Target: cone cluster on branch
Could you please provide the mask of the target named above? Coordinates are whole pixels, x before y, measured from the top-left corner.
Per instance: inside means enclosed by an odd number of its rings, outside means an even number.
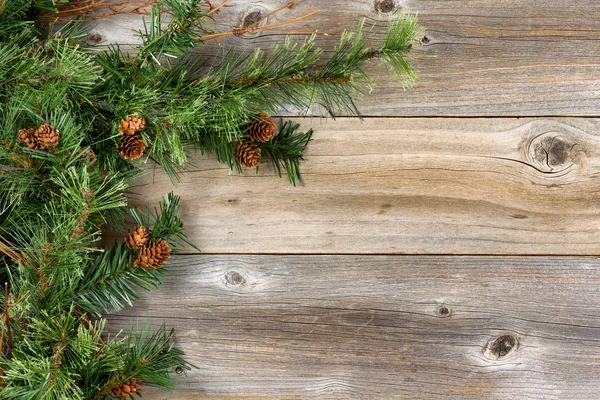
[[[126,380],[117,386],[112,389],[112,393],[116,398],[120,398],[127,399],[133,398],[134,394],[142,391],[141,382],[132,380]]]
[[[239,142],[235,146],[234,156],[240,165],[250,168],[255,168],[261,163],[261,149],[254,143],[259,142],[267,142],[271,140],[275,137],[277,128],[273,121],[273,118],[261,112],[249,125],[248,130],[249,141]]]
[[[171,249],[165,240],[149,240],[149,233],[148,229],[142,226],[137,226],[130,231],[129,235],[125,240],[126,245],[131,249],[137,251],[138,256],[133,265],[148,269],[158,269],[171,257]]]
[[[132,116],[120,121],[120,125],[121,143],[118,149],[120,154],[126,159],[137,159],[142,156],[146,148],[145,144],[139,132],[146,127],[146,121],[143,117],[135,115],[137,116]]]
[[[52,152],[58,147],[60,140],[60,136],[59,131],[52,126],[46,123],[42,123],[37,129],[33,128],[26,128],[19,130],[17,137],[17,141],[29,149],[42,150]]]

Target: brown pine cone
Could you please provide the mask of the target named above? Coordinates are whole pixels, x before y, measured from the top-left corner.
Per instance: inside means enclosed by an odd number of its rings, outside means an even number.
[[[234,155],[236,160],[243,166],[251,168],[258,166],[261,160],[261,150],[254,144],[250,142],[239,142],[236,146]]]
[[[35,135],[36,131],[34,128],[25,128],[18,131],[17,141],[22,144],[26,147],[31,149],[35,148],[37,144],[37,140]]]
[[[128,237],[124,240],[126,244],[130,249],[134,249],[143,247],[147,242],[149,238],[149,231],[143,226],[137,226],[131,230]]]
[[[37,141],[36,149],[41,150],[45,150],[52,151],[58,146],[60,138],[59,131],[50,125],[46,123],[39,126],[35,133]]]
[[[140,135],[138,134],[134,134],[132,135],[123,135],[121,138],[121,144],[118,149],[120,154],[126,159],[132,159],[132,160],[140,158],[143,154],[146,148],[146,147]]]
[[[141,382],[136,381],[132,380],[126,380],[117,386],[112,389],[112,393],[115,397],[128,399],[129,398],[133,398],[134,394],[142,391]]]
[[[128,117],[124,120],[121,120],[121,134],[132,135],[139,131],[143,130],[146,125],[146,121],[142,116],[134,116]]]
[[[141,248],[139,252],[138,257],[134,264],[136,266],[140,266],[146,269],[159,269],[170,257],[172,251],[165,240],[159,240],[157,241],[151,241]]]
[[[267,142],[271,140],[275,135],[276,127],[271,116],[261,113],[258,118],[253,121],[250,127],[249,134],[250,138],[255,141],[263,142]]]

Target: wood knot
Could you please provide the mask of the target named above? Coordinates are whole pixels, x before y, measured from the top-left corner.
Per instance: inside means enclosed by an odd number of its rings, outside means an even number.
[[[575,167],[580,170],[583,166],[585,159],[585,145],[581,143],[577,140],[578,135],[569,132],[567,126],[563,132],[561,127],[554,126],[552,130],[547,130],[532,137],[525,141],[526,156],[532,167],[545,174],[555,174],[565,172]]]
[[[97,45],[103,41],[104,41],[104,38],[100,33],[96,32],[90,32],[86,37],[86,42],[91,45]]]
[[[519,339],[514,335],[510,334],[506,334],[500,336],[496,338],[491,339],[487,344],[484,353],[485,357],[491,360],[498,360],[502,359],[506,357],[512,353],[518,348],[519,344]]]
[[[419,41],[421,44],[422,45],[427,45],[431,43],[431,39],[427,36],[424,35],[423,37],[419,39]]]
[[[235,32],[237,32],[236,36],[242,36],[250,38],[259,36],[262,32],[258,28],[267,24],[267,17],[266,19],[267,11],[264,7],[256,5],[247,10],[241,15],[240,20],[240,27],[233,30]]]
[[[226,286],[231,287],[239,287],[246,286],[247,281],[246,280],[241,274],[235,271],[230,271],[226,273],[224,277]]]
[[[452,309],[448,306],[444,305],[442,305],[437,308],[437,315],[443,318],[445,318],[450,317],[453,313]]]
[[[391,14],[397,11],[400,7],[397,0],[374,0],[373,4],[373,8],[375,12],[385,14]]]
[[[574,163],[570,152],[576,147],[576,143],[574,143],[568,139],[557,134],[551,133],[543,135],[534,142],[532,148],[532,157],[537,163],[550,172],[566,169]]]

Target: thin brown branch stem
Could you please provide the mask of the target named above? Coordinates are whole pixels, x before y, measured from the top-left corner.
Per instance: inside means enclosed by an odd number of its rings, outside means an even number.
[[[9,309],[10,311],[9,294],[9,287],[8,282],[5,282],[5,297],[4,302],[5,310],[4,314],[7,333],[7,344],[6,357],[11,360],[12,356],[12,348],[13,344],[12,337],[12,331],[10,323],[10,316]]]
[[[208,14],[212,14],[215,13],[224,6],[231,1],[229,0],[223,0],[220,4],[214,7],[209,3],[210,8],[208,12]]]
[[[201,37],[204,42],[221,38],[234,35],[239,36],[243,35],[243,34],[259,30],[272,30],[278,27],[290,24],[310,17],[318,13],[321,10],[316,10],[311,12],[300,17],[285,21],[277,23],[260,26],[256,26],[256,24],[243,28],[234,29],[230,31],[213,34],[204,35]]]

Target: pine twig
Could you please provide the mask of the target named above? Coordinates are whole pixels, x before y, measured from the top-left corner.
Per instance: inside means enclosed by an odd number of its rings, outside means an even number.
[[[241,36],[247,33],[262,30],[272,30],[281,26],[282,26],[297,22],[310,17],[320,12],[320,10],[315,10],[302,16],[281,22],[259,26],[259,24],[267,19],[271,16],[285,9],[290,9],[301,0],[293,0],[295,1],[290,1],[285,5],[267,14],[257,21],[247,27],[239,28],[235,28],[230,31],[204,35],[201,37],[204,42],[229,36]],[[230,0],[226,0],[225,3]],[[221,5],[216,7],[220,7],[223,3]]]
[[[5,311],[5,321],[7,332],[7,346],[6,357],[10,360],[12,357],[12,348],[13,344],[12,333],[10,322],[9,309],[10,309],[9,298],[9,289],[8,282],[5,282],[5,297],[4,301]]]
[[[209,1],[210,8],[208,12],[208,14],[212,14],[215,13],[224,6],[231,1],[229,0],[223,0],[220,4],[214,7],[212,5],[211,6]]]

